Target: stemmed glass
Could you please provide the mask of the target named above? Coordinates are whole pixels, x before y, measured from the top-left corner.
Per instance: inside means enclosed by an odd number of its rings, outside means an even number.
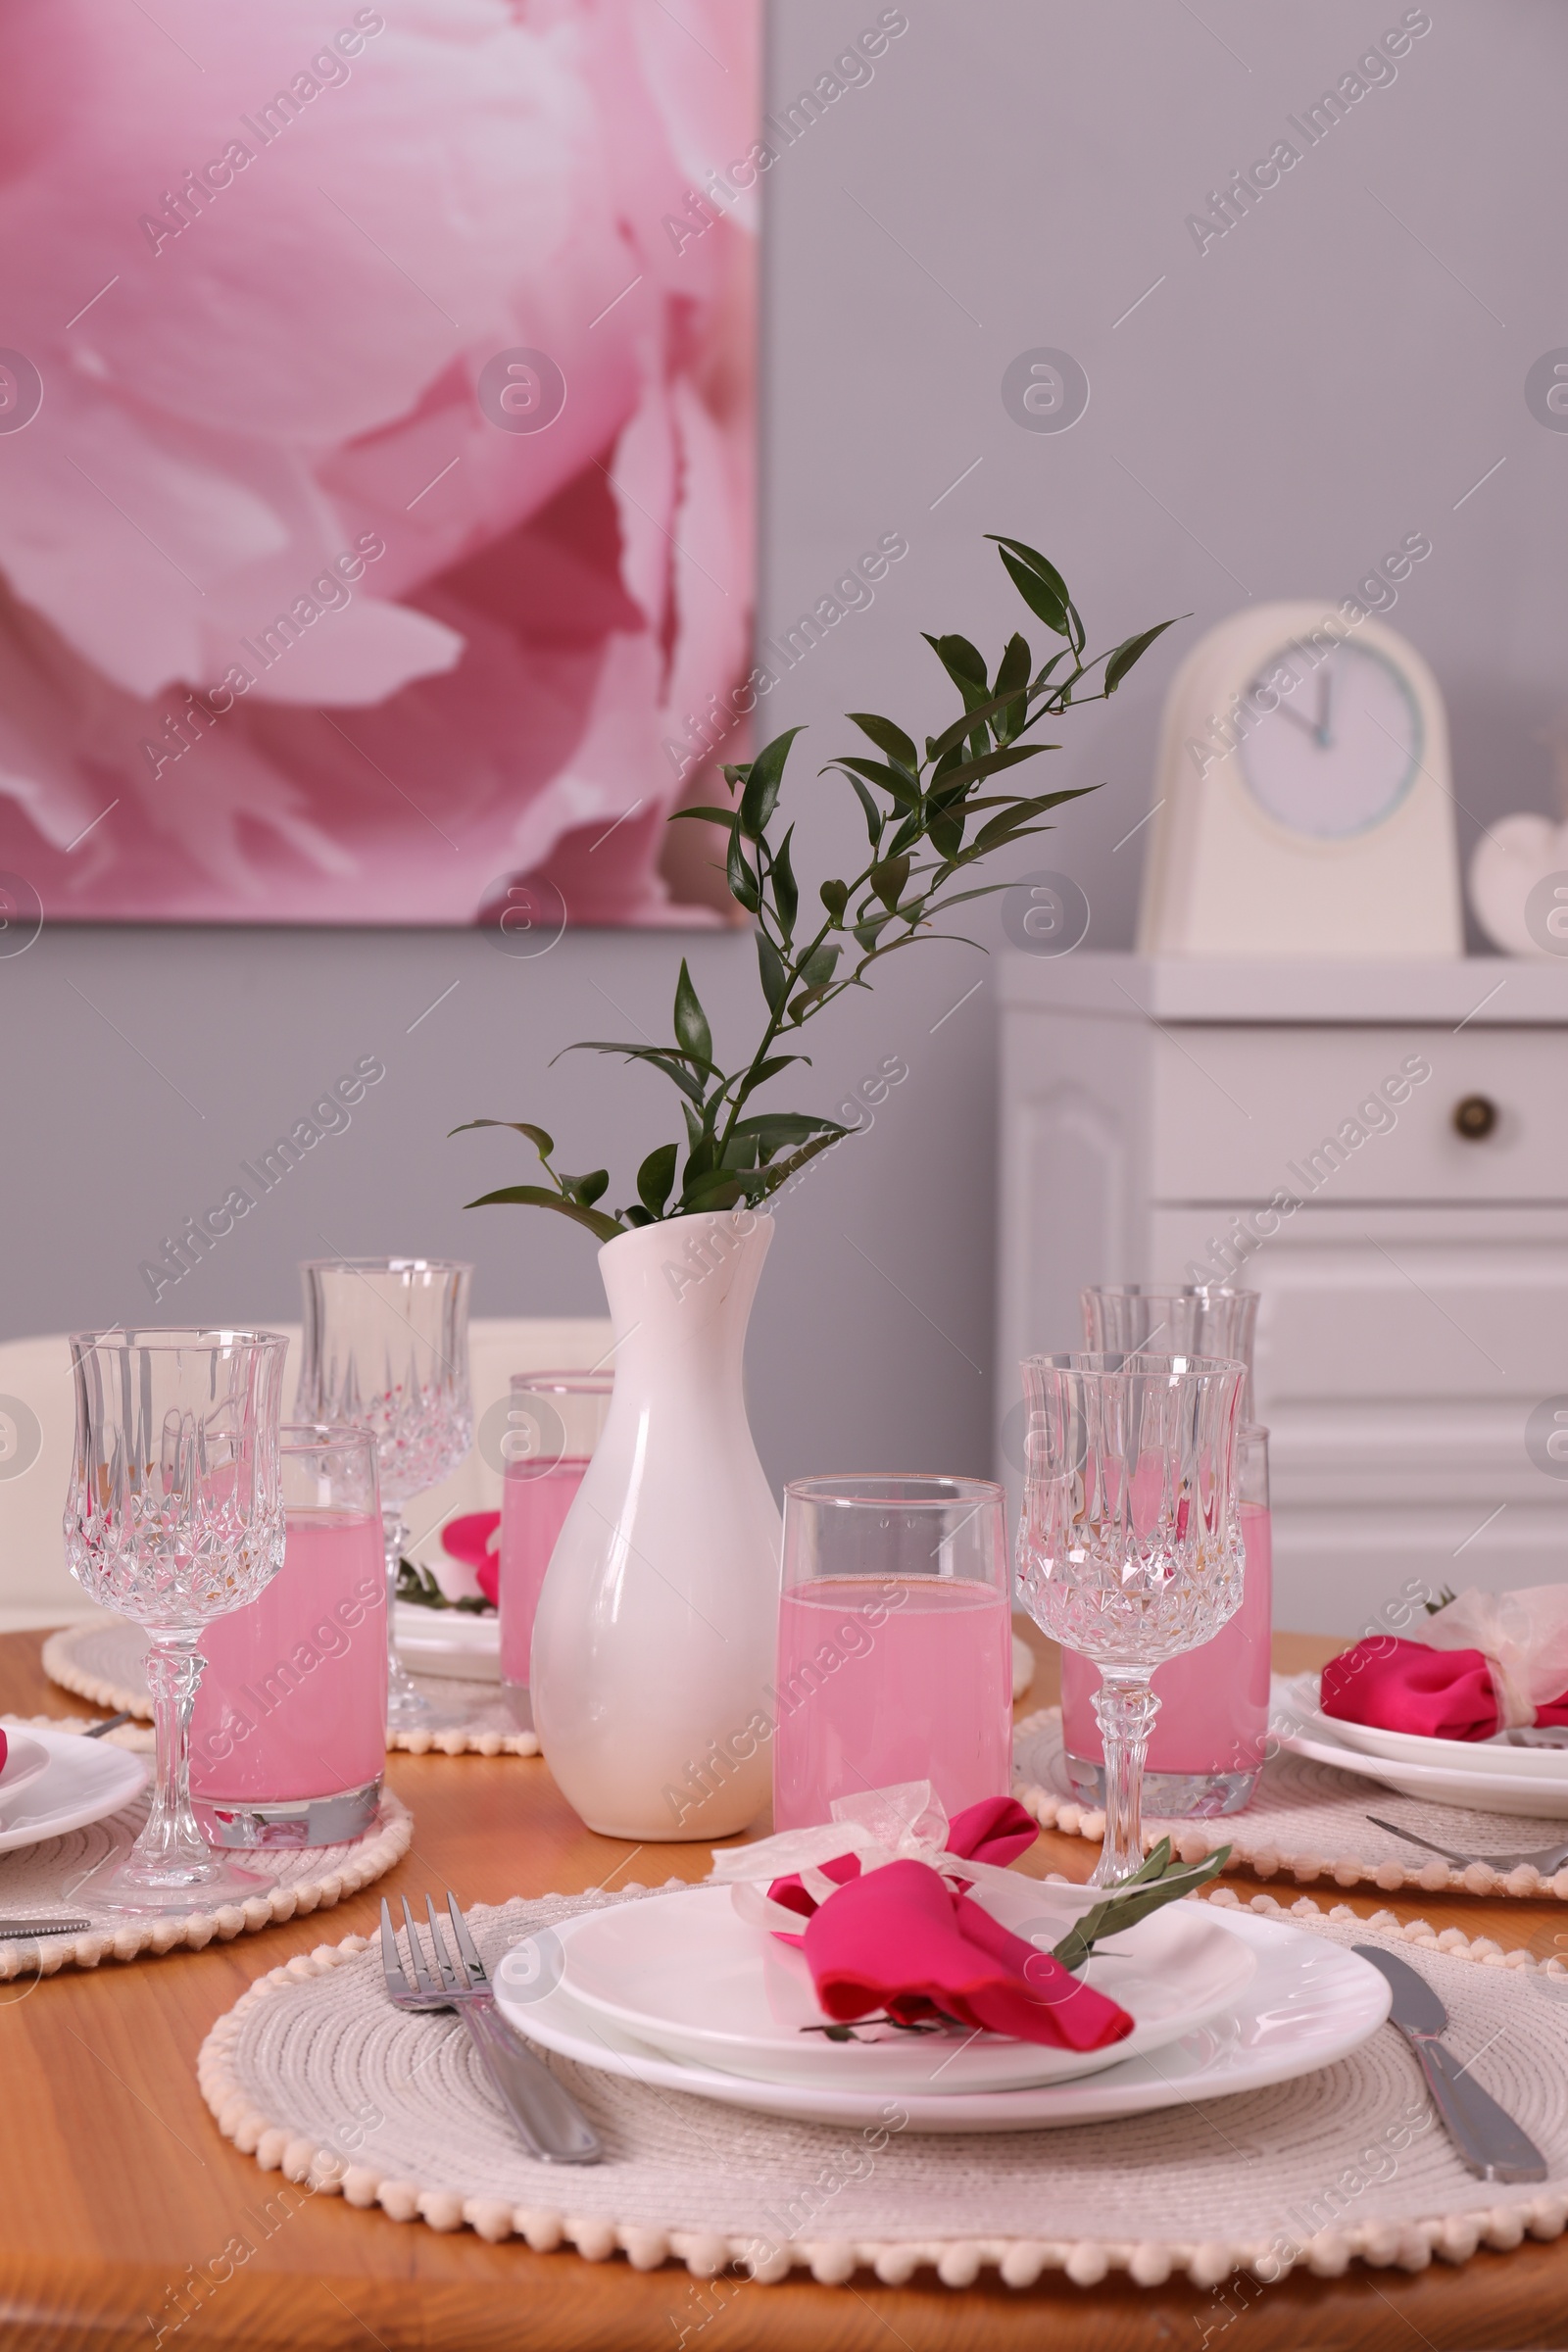
[[[205,1661],[196,1647],[202,1625],[256,1600],[283,1563],[285,1527],[279,1465],[279,1411],[286,1338],[264,1332],[120,1328],[71,1335],[76,1417],[74,1453],[64,1523],[68,1565],[92,1599],[148,1629],[147,1678],[154,1701],[157,1747],[156,1791],[148,1822],[127,1857],[94,1871],[76,1889],[101,1908],[133,1915],[183,1914],[270,1889],[270,1883],[209,1849],[189,1804],[188,1745],[191,1709]]]
[[[1252,1417],[1251,1373],[1260,1294],[1219,1283],[1161,1289],[1130,1284],[1086,1286],[1079,1292],[1086,1348],[1092,1351],[1143,1351],[1241,1362],[1246,1369],[1242,1406],[1243,1423]]]
[[[1239,1363],[1176,1354],[1086,1352],[1032,1357],[1022,1366],[1029,1412],[1027,1475],[1018,1552],[1018,1596],[1044,1633],[1100,1667],[1102,1682],[1094,1702],[1103,1738],[1106,1824],[1102,1857],[1090,1883],[1112,1886],[1142,1865],[1142,1785],[1149,1735],[1160,1702],[1150,1688],[1152,1668],[1210,1640],[1241,1605],[1244,1562],[1233,1530],[1237,1439],[1245,1368]]]
[[[419,1693],[397,1655],[395,1606],[399,1565],[410,1535],[403,1505],[448,1477],[469,1451],[473,1434],[468,1376],[467,1319],[471,1266],[434,1258],[307,1260],[301,1267],[304,1289],[304,1330],[295,1420],[366,1428],[376,1440],[388,1596],[388,1727],[395,1730],[430,1730],[452,1720]]]

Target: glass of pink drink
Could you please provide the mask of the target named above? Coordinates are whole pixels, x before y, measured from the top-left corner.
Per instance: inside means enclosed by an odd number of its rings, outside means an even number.
[[[555,1545],[603,1429],[613,1383],[610,1372],[550,1371],[513,1376],[507,1426],[500,1443],[504,1465],[498,1587],[501,1673],[504,1695],[519,1728],[533,1729],[529,1685],[531,1642],[540,1594]]]
[[[1252,1423],[1238,1433],[1239,1527],[1246,1561],[1241,1608],[1210,1642],[1154,1669],[1152,1687],[1161,1705],[1150,1737],[1144,1790],[1149,1811],[1162,1818],[1201,1818],[1238,1812],[1250,1802],[1262,1765],[1269,1714],[1272,1592],[1266,1428]],[[1064,1650],[1061,1657],[1061,1700],[1066,1768],[1078,1796],[1096,1806],[1103,1803],[1102,1742],[1093,1701],[1101,1682],[1100,1670],[1079,1654]]]
[[[982,1799],[1007,1794],[1010,1783],[1011,1702],[1010,1600],[1003,1490],[985,1481],[930,1476],[865,1477],[795,1481],[786,1486],[774,1743],[774,1827],[781,1831],[829,1821],[833,1799],[909,1782],[928,1780],[950,1816]]]
[[[207,1668],[198,1690],[191,1737],[190,1794],[205,1835],[213,1844],[229,1846],[324,1845],[358,1838],[377,1817],[384,1770],[387,1680],[386,1589],[374,1437],[362,1429],[295,1424],[281,1428],[281,1460],[287,1535],[283,1566],[256,1601],[215,1622],[202,1636]]]
[[[1152,1684],[1161,1706],[1149,1740],[1144,1796],[1151,1812],[1165,1818],[1210,1817],[1239,1811],[1250,1802],[1263,1759],[1269,1704],[1272,1597],[1267,1432],[1251,1421],[1251,1382],[1258,1294],[1222,1285],[1162,1289],[1128,1285],[1088,1287],[1080,1294],[1086,1347],[1093,1349],[1155,1348],[1238,1361],[1246,1367],[1238,1455],[1239,1532],[1247,1557],[1241,1608],[1212,1641],[1160,1666]],[[1101,1681],[1099,1670],[1080,1655],[1062,1652],[1062,1720],[1067,1771],[1077,1793],[1095,1806],[1102,1802],[1102,1745],[1093,1701]]]

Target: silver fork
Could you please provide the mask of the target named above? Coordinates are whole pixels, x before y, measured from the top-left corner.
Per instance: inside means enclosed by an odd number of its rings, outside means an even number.
[[[1500,1872],[1506,1872],[1521,1866],[1534,1866],[1543,1877],[1554,1876],[1568,1861],[1568,1843],[1527,1851],[1478,1854],[1451,1851],[1379,1817],[1366,1815],[1367,1820],[1404,1841],[1439,1855],[1457,1867],[1464,1868],[1478,1862]]]
[[[421,2013],[454,2008],[462,2019],[490,2080],[531,2155],[546,2163],[584,2164],[600,2161],[602,2146],[574,2100],[497,2011],[493,1986],[470,1936],[456,1897],[449,1889],[447,1901],[459,1962],[450,1958],[432,1898],[425,1896],[434,1966],[427,1966],[408,1897],[401,1897],[414,1984],[404,1971],[388,1902],[381,1899],[381,1953],[389,1996],[398,2008]]]

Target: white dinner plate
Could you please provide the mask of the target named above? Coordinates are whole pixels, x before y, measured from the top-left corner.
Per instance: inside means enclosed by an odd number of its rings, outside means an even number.
[[[560,1929],[564,1988],[578,2012],[614,2032],[690,2064],[770,2082],[855,2086],[868,2092],[948,2095],[1036,2085],[1086,2075],[1174,2040],[1234,2003],[1253,1973],[1253,1956],[1197,1904],[1171,1904],[1114,1939],[1080,1972],[1084,1980],[1119,2002],[1135,2019],[1133,2034],[1109,2048],[1079,2051],[950,2026],[917,2033],[892,2026],[857,2026],[853,2041],[829,2040],[804,1954],[739,1914],[728,1885],[676,1891],[578,1917]],[[1020,1899],[1042,1924],[1033,1939],[1047,1952],[1085,1903],[1078,1889],[1047,1889],[1021,1878]]]
[[[1313,1737],[1330,1739],[1401,1765],[1409,1764],[1526,1780],[1557,1780],[1564,1796],[1568,1800],[1568,1726],[1553,1734],[1495,1735],[1487,1740],[1472,1741],[1408,1734],[1327,1715],[1321,1708],[1319,1676],[1303,1677],[1295,1687],[1311,1710],[1305,1724]]]
[[[501,1680],[499,1616],[464,1610],[436,1610],[401,1600],[394,1605],[394,1631],[400,1658],[411,1673],[497,1683]]]
[[[49,1750],[34,1736],[6,1728],[7,1752],[4,1766],[0,1768],[0,1823],[8,1817],[13,1801],[21,1790],[47,1769],[50,1759]]]
[[[1500,1774],[1458,1765],[1442,1766],[1399,1762],[1368,1753],[1339,1737],[1342,1726],[1317,1712],[1310,1690],[1299,1683],[1277,1685],[1272,1733],[1284,1750],[1363,1778],[1413,1799],[1459,1805],[1471,1810],[1537,1819],[1568,1820],[1568,1785],[1559,1774]]]
[[[47,1765],[19,1795],[16,1803],[0,1809],[0,1851],[21,1848],[85,1826],[118,1812],[141,1791],[151,1775],[151,1759],[98,1740],[44,1729],[27,1733],[47,1750]]]
[[[1216,1924],[1250,1955],[1255,1967],[1250,1982],[1228,2010],[1152,2054],[1121,2059],[1087,2079],[1026,2088],[949,2095],[898,2094],[896,2111],[916,2131],[968,2132],[1046,2128],[1137,2115],[1169,2106],[1233,2095],[1310,2074],[1347,2056],[1378,2030],[1389,2014],[1392,1990],[1378,1971],[1339,1944],[1228,1907],[1210,1912]],[[525,1940],[495,1971],[498,2006],[521,2035],[579,2064],[662,2089],[691,2093],[720,2104],[827,2125],[889,2125],[890,2095],[875,2089],[756,2081],[662,2055],[574,2004],[563,1982],[542,1992],[539,1945]]]

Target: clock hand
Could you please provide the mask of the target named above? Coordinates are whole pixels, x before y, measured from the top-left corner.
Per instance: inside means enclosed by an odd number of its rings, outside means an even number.
[[[1331,729],[1334,672],[1332,662],[1326,668],[1319,685],[1319,710],[1316,739],[1321,748],[1332,748],[1333,738]]]
[[[1276,707],[1278,715],[1286,718],[1303,731],[1315,742],[1321,743],[1322,735],[1319,717],[1308,716],[1305,712],[1298,710],[1288,701],[1282,698]]]

